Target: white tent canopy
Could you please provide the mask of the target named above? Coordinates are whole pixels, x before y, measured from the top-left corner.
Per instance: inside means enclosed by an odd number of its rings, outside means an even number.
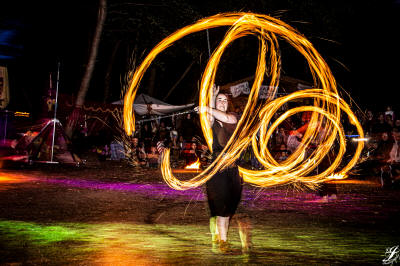
[[[136,96],[133,106],[135,113],[142,115],[148,114],[153,115],[164,115],[176,112],[183,109],[188,108],[194,105],[194,103],[189,104],[185,105],[173,105],[163,102],[162,101],[152,97],[145,94],[140,94]],[[123,99],[118,101],[112,102],[112,104],[123,105]]]

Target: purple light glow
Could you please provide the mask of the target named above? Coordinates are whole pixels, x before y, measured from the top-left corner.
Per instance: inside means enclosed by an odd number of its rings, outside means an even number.
[[[46,181],[47,183],[56,184],[81,188],[94,189],[104,190],[125,191],[137,193],[145,195],[157,196],[164,197],[172,198],[181,197],[192,199],[194,198],[199,201],[203,201],[205,198],[201,188],[197,188],[185,191],[181,191],[175,190],[169,187],[165,184],[143,184],[121,183],[109,183],[93,181],[85,180],[61,179],[47,179]]]
[[[53,184],[57,184],[67,186],[80,188],[104,190],[123,191],[141,194],[145,196],[148,196],[164,198],[181,198],[194,201],[202,201],[206,200],[206,196],[201,187],[183,191],[173,189],[164,184],[157,184],[153,183],[147,184],[139,184],[116,182],[108,183],[89,180],[63,179],[46,179],[45,182]],[[260,189],[244,187],[242,197],[243,205],[252,205],[258,202],[267,202],[271,203],[277,201],[281,202],[283,201],[297,205],[299,203],[307,205],[310,203],[304,203],[305,201],[319,198],[314,192],[309,192],[301,191],[288,193],[287,191],[277,190],[266,190],[258,191]],[[354,194],[342,194],[338,200],[339,201],[348,201],[348,203],[364,199],[360,195]]]

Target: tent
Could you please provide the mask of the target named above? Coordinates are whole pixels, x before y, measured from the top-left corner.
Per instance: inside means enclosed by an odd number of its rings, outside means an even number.
[[[24,134],[24,136],[20,138],[15,146],[16,155],[12,156],[9,156],[11,160],[15,161],[17,160],[32,163],[55,163],[79,165],[81,162],[80,158],[72,152],[69,141],[60,122],[56,119],[51,119],[41,125],[40,131],[30,130]]]
[[[142,115],[163,115],[173,113],[193,106],[194,103],[183,105],[172,105],[152,97],[145,94],[140,94],[136,96],[133,106],[135,113]],[[121,105],[123,104],[123,99],[118,101],[112,103],[112,104]]]

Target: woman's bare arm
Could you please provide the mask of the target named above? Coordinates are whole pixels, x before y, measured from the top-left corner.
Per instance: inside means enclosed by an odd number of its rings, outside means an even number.
[[[236,124],[237,122],[237,118],[234,114],[223,112],[221,111],[207,106],[203,107],[198,106],[195,109],[196,112],[200,113],[206,112],[208,116],[210,116],[214,118],[212,119],[216,119],[222,122],[232,124]]]

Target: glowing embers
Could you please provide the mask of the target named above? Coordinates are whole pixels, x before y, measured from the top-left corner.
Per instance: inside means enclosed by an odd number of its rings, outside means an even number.
[[[343,174],[334,174],[329,176],[326,178],[331,179],[340,179],[338,180],[342,179],[345,179],[347,176]]]
[[[217,172],[235,162],[246,148],[251,145],[257,158],[262,164],[265,170],[255,171],[239,167],[240,173],[245,181],[260,186],[268,186],[300,182],[312,188],[321,182],[329,180],[329,176],[335,175],[344,176],[357,162],[364,144],[363,140],[358,143],[353,156],[346,165],[338,169],[346,149],[345,136],[340,122],[342,113],[346,114],[351,124],[355,127],[360,138],[364,137],[361,125],[349,107],[338,95],[335,80],[327,64],[307,39],[294,29],[280,20],[264,15],[249,13],[224,13],[203,19],[192,25],[187,26],[170,35],[153,48],[139,67],[135,71],[124,99],[124,127],[128,135],[133,134],[135,121],[133,111],[133,102],[141,80],[145,72],[157,55],[178,40],[190,34],[207,29],[223,26],[231,26],[221,43],[214,51],[203,73],[200,87],[199,106],[202,107],[210,105],[217,67],[226,48],[235,40],[250,35],[255,35],[259,40],[259,51],[255,77],[247,103],[235,131],[224,149],[211,165],[190,180],[181,181],[174,176],[170,164],[170,151],[166,149],[162,158],[161,170],[164,180],[173,188],[181,190],[188,189],[202,185]],[[314,78],[314,89],[299,91],[273,100],[268,98],[264,106],[257,106],[259,91],[265,75],[269,78],[268,95],[274,95],[279,85],[280,68],[281,64],[278,39],[286,41],[302,54],[310,67],[310,71]],[[300,146],[284,162],[277,162],[266,147],[274,130],[288,117],[298,113],[307,111],[313,113],[307,129],[302,138]],[[335,141],[339,141],[339,148],[332,164],[319,174],[313,175],[312,172],[323,160],[331,150]],[[301,106],[287,111],[275,119],[274,116],[282,105],[295,100],[313,100],[314,106]],[[199,113],[203,133],[209,148],[212,152],[212,132],[205,113]],[[322,126],[329,133],[322,137],[318,134]],[[317,146],[315,150],[308,154],[310,144]]]
[[[194,162],[192,163],[187,165],[182,169],[173,169],[173,173],[186,174],[195,174],[200,172],[201,170],[201,163],[199,159],[199,158]]]
[[[201,164],[199,159],[196,160],[196,161],[191,164],[188,165],[183,168],[187,169],[200,169]]]

